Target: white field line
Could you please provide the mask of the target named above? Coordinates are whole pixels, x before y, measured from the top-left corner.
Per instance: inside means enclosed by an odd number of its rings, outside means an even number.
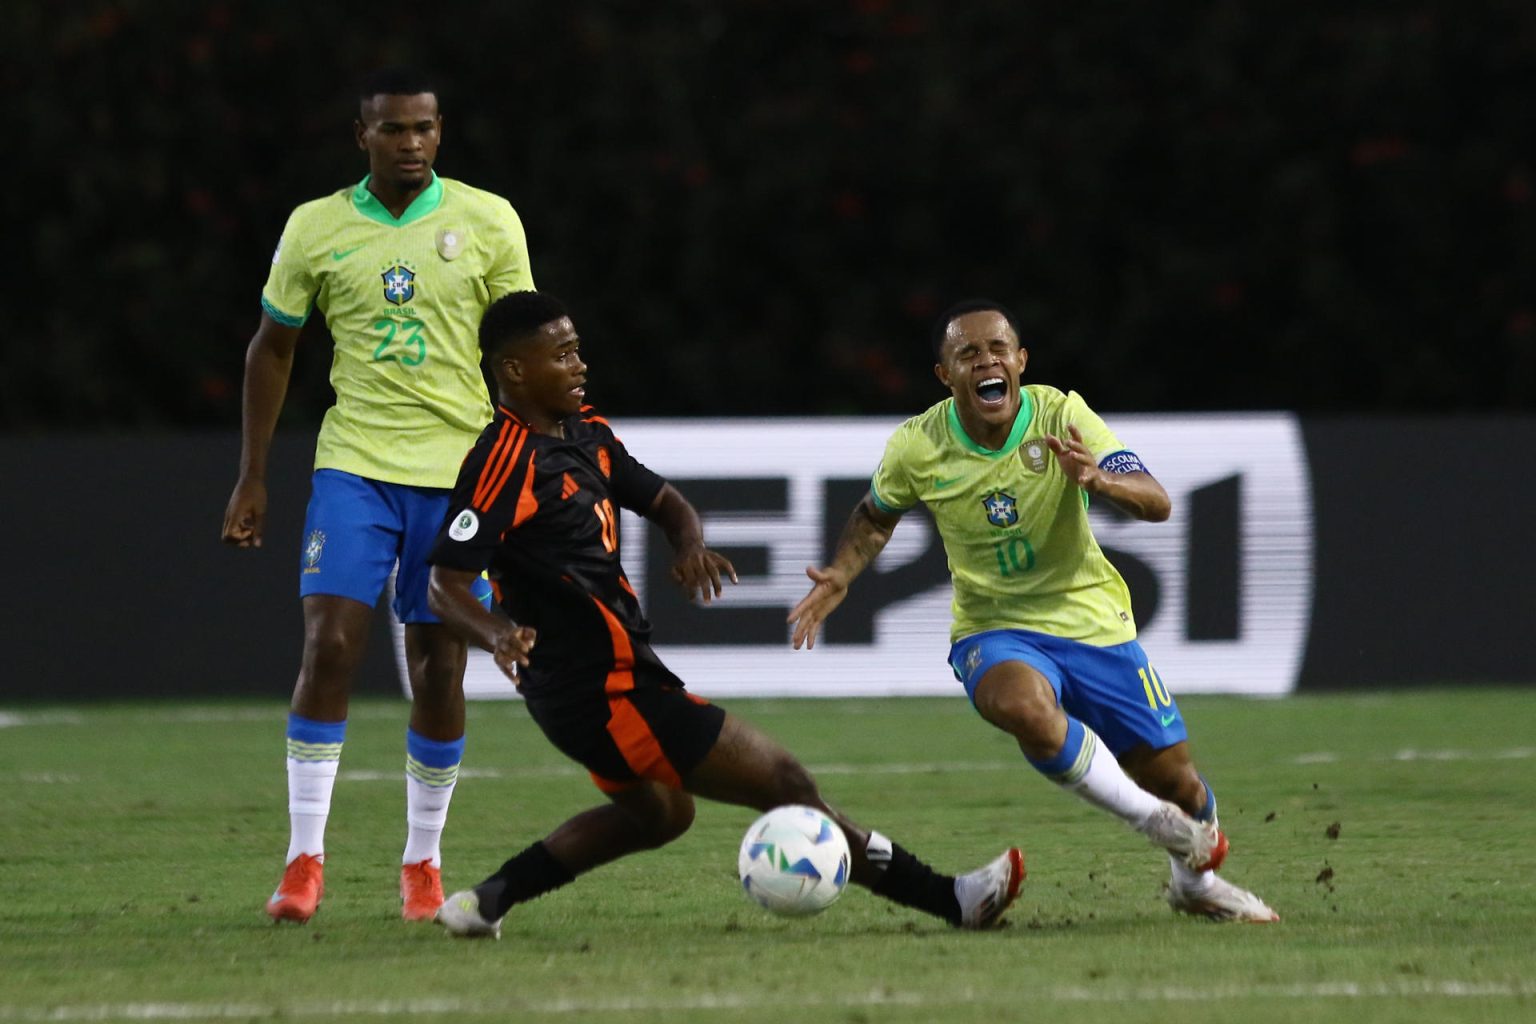
[[[81,714],[62,712],[30,713],[17,712],[0,712],[0,728],[15,727],[27,725],[82,725],[86,718]]]
[[[815,776],[892,774],[896,775],[1017,770],[1026,765],[1022,759],[992,762],[943,762],[914,764],[826,765],[807,765]],[[489,769],[461,769],[458,778],[511,779],[566,777],[586,777],[586,770],[574,764],[509,770]],[[364,782],[399,782],[403,776],[403,770],[391,772],[369,770],[341,771],[337,776],[339,781]]]
[[[830,995],[771,993],[703,993],[651,999],[642,997],[468,1000],[438,999],[277,1003],[192,1003],[158,1002],[58,1005],[38,1007],[0,1005],[0,1021],[82,1021],[318,1018],[333,1017],[389,1018],[437,1014],[506,1018],[510,1014],[583,1015],[702,1010],[741,1010],[773,1004],[785,1010],[825,1008],[844,1009],[885,1006],[949,1008],[966,1005],[1015,1006],[1016,994],[999,988],[980,993],[969,989],[949,993],[907,992],[878,988],[867,992]],[[1482,982],[1446,980],[1413,982],[1337,982],[1209,987],[1061,987],[1030,991],[1032,1002],[1077,1003],[1120,1005],[1208,1003],[1214,1000],[1285,1000],[1298,1001],[1425,998],[1503,1000],[1536,997],[1536,982]]]
[[[807,766],[814,776],[873,775],[914,775],[1020,771],[1025,763],[1020,759],[983,762],[968,761],[850,765],[846,764],[812,764]],[[1517,760],[1536,757],[1536,748],[1523,747],[1486,751],[1445,750],[1433,751],[1407,750],[1361,759],[1378,762],[1427,762]],[[463,768],[459,774],[460,779],[516,780],[579,777],[586,775],[585,770],[573,764],[508,769]],[[81,782],[82,776],[76,773],[40,772],[0,773],[0,784],[72,784]],[[337,781],[352,782],[400,782],[404,771],[340,770]],[[1301,765],[1335,764],[1346,760],[1339,755],[1329,752],[1313,752],[1288,759],[1289,763]]]
[[[1521,760],[1536,757],[1536,747],[1516,747],[1499,750],[1423,749],[1408,747],[1386,755],[1348,756],[1332,751],[1305,752],[1288,757],[1285,762],[1300,765],[1334,764],[1349,761],[1441,762],[1454,761]],[[278,726],[284,721],[283,713],[264,709],[195,708],[170,711],[100,712],[136,722],[159,724],[213,724],[243,722],[269,722]],[[1002,770],[1018,766],[1016,760],[996,762],[958,762],[873,766],[826,765],[813,769],[822,774],[885,773],[898,774],[918,774],[926,772]],[[0,712],[0,727],[83,725],[95,714],[70,712]],[[397,710],[383,707],[355,708],[348,720],[398,720],[403,717]],[[395,779],[397,775],[373,772],[343,772],[341,777],[357,781],[373,781],[384,778]],[[507,776],[580,774],[574,767],[568,771],[561,768],[519,770]],[[30,776],[22,781],[76,781],[72,776]],[[477,777],[468,770],[461,777]],[[497,777],[493,772],[481,777]]]

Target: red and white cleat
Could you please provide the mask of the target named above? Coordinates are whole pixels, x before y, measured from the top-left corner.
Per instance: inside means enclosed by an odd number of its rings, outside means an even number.
[[[1026,874],[1023,853],[1019,848],[1010,848],[986,866],[955,878],[955,892],[962,914],[959,927],[970,930],[988,929],[997,925],[1003,914],[1016,899]]]
[[[1172,803],[1164,801],[1139,829],[1151,842],[1179,858],[1192,871],[1216,871],[1223,865],[1229,849],[1227,837],[1220,830],[1216,822],[1200,822]]]
[[[1175,884],[1168,889],[1167,900],[1171,908],[1176,912],[1205,917],[1218,922],[1271,923],[1280,921],[1279,915],[1257,896],[1218,877],[1213,877],[1204,892],[1197,894],[1182,889]]]

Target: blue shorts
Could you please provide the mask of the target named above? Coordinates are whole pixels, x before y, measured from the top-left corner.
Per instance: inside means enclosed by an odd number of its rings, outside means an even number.
[[[1048,679],[1062,708],[1097,733],[1116,757],[1143,743],[1158,751],[1189,738],[1179,709],[1136,640],[1103,648],[1027,630],[992,630],[964,638],[952,646],[948,662],[974,704],[976,685],[990,668],[1002,662],[1017,661],[1035,668]]]
[[[340,595],[373,607],[397,564],[393,610],[401,623],[439,623],[426,602],[430,567],[426,560],[447,513],[451,490],[379,482],[334,469],[315,470],[304,528],[300,570],[300,595]]]

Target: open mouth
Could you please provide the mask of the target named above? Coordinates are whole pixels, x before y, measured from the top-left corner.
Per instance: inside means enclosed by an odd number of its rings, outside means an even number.
[[[999,405],[1005,400],[1007,393],[1007,386],[1005,380],[1000,377],[990,377],[980,381],[976,386],[976,393],[984,405]]]

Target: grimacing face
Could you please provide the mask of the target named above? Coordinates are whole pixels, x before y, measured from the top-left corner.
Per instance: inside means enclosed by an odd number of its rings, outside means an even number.
[[[428,184],[441,139],[441,117],[436,96],[430,92],[411,95],[378,94],[363,103],[355,129],[359,147],[368,153],[370,172],[374,180],[393,190],[407,193]]]
[[[982,310],[959,315],[948,326],[941,349],[941,362],[934,368],[938,378],[953,394],[962,412],[989,426],[1011,425],[1020,403],[1020,382],[1027,360],[1027,351],[1021,346],[1018,336],[1003,314],[992,310]]]

